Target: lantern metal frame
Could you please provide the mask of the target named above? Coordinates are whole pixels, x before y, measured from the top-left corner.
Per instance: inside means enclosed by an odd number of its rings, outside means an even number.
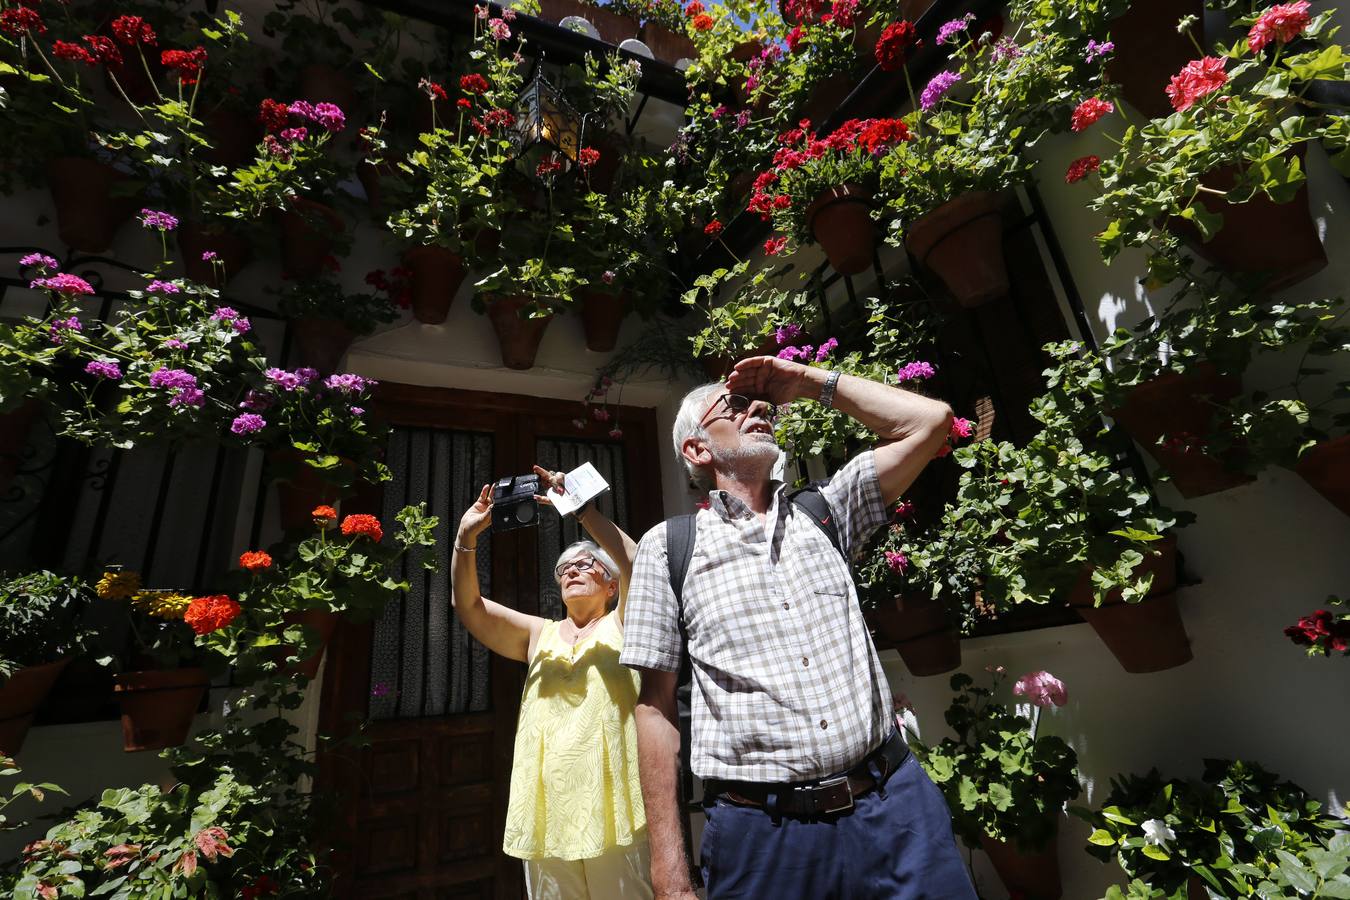
[[[512,106],[515,117],[512,132],[512,142],[516,159],[521,159],[535,147],[541,145],[560,155],[568,168],[575,164],[580,150],[584,145],[586,130],[590,114],[580,115],[559,88],[546,78],[543,69],[543,53],[535,59],[528,82],[517,96]]]

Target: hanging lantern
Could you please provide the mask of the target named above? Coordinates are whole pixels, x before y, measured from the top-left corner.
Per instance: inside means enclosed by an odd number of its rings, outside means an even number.
[[[537,66],[536,71],[517,99],[515,106],[515,122],[513,140],[517,157],[529,163],[546,154],[556,154],[568,166],[575,163],[582,141],[583,120],[566,100],[560,91],[544,78]]]

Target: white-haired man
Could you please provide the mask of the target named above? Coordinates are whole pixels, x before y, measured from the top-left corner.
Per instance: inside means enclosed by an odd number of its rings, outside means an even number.
[[[675,423],[674,448],[691,473],[712,487],[709,506],[695,516],[692,552],[682,561],[667,553],[667,522],[644,535],[635,558],[622,662],[642,673],[636,717],[642,788],[648,823],[656,900],[694,898],[685,857],[676,790],[680,739],[676,718],[676,680],[682,652],[687,652],[693,677],[692,768],[704,784],[707,824],[702,837],[702,866],[708,898],[974,900],[976,895],[957,851],[944,799],[914,760],[894,726],[891,693],[861,614],[847,561],[888,518],[888,510],[946,441],[952,417],[948,404],[885,385],[772,357],[757,357],[739,362],[724,385],[705,385],[687,394]],[[770,476],[780,452],[773,435],[774,405],[812,399],[850,414],[880,437],[877,446],[854,457],[820,489],[825,511],[815,518]]]

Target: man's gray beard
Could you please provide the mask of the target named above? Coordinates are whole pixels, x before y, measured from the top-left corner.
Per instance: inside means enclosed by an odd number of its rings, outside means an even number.
[[[737,448],[729,449],[710,447],[713,457],[713,469],[718,472],[737,476],[756,475],[762,472],[767,476],[777,461],[781,451],[774,440],[755,438],[745,439],[749,435],[743,435],[741,443]]]

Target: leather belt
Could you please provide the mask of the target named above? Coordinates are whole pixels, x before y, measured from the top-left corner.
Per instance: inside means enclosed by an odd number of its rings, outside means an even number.
[[[814,816],[845,812],[854,808],[855,799],[880,786],[902,765],[909,754],[909,748],[896,730],[860,763],[843,774],[810,782],[781,784],[728,781],[709,779],[704,784],[706,796],[722,798],[739,805],[761,807],[772,813],[794,816]],[[879,779],[873,775],[874,768],[879,774]]]

